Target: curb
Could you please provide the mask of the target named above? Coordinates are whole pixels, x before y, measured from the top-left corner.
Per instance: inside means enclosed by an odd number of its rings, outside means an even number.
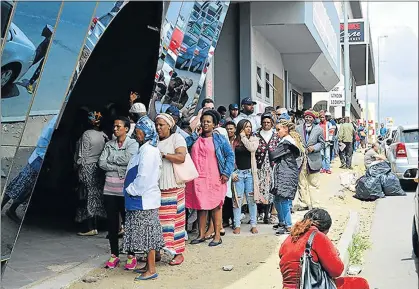
[[[352,244],[353,241],[353,237],[358,233],[359,229],[359,216],[357,212],[351,211],[349,213],[349,218],[345,229],[337,246],[338,252],[340,253],[340,257],[344,264],[344,270],[342,274],[342,276],[346,275],[347,270],[349,266],[349,260],[350,262],[349,254],[348,250]]]
[[[76,282],[95,269],[99,268],[103,265],[104,261],[109,255],[107,254],[94,257],[75,266],[71,268],[67,269],[60,273],[56,275],[51,277],[47,277],[36,282],[21,288],[23,289],[64,289],[69,287]]]

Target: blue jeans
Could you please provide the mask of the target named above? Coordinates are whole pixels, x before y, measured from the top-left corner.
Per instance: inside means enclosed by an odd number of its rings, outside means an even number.
[[[325,170],[330,170],[330,148],[331,147],[327,146],[324,149],[323,148],[321,153],[322,157],[322,169]]]
[[[253,184],[253,178],[251,170],[247,169],[248,170],[241,170],[235,171],[238,175],[239,180],[235,184],[236,192],[238,200],[238,208],[233,208],[234,224],[236,228],[240,228],[241,222],[240,217],[241,219],[241,209],[243,201],[243,198],[245,195],[250,215],[250,223],[252,227],[256,227],[257,223],[257,206],[254,200],[253,191],[254,191]]]
[[[278,214],[278,218],[279,222],[283,224],[288,228],[292,226],[291,212],[292,204],[292,200],[283,198],[278,196],[275,196],[274,201],[275,208]]]

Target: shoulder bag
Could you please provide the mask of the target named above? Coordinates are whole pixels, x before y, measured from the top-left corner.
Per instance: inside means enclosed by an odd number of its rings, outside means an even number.
[[[300,260],[300,280],[299,289],[337,289],[337,288],[334,282],[328,274],[323,268],[320,263],[314,262],[312,256],[311,252],[313,240],[317,230],[314,230],[311,234],[307,242],[304,253]]]
[[[175,178],[177,184],[183,184],[191,181],[197,178],[199,175],[198,171],[197,171],[195,166],[189,153],[187,152],[185,156],[185,162],[180,164],[172,163],[174,171]]]

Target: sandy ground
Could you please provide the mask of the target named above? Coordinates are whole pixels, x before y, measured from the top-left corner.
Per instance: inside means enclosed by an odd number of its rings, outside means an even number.
[[[89,284],[81,280],[68,288],[76,289],[113,288],[117,289],[134,288],[170,288],[177,289],[216,288],[229,289],[256,288],[261,289],[282,288],[279,266],[278,248],[285,237],[275,237],[270,225],[260,225],[260,234],[256,236],[245,234],[239,237],[233,236],[229,229],[223,240],[223,245],[216,248],[211,248],[204,244],[192,246],[188,244],[184,264],[177,267],[171,267],[167,265],[167,260],[158,264],[159,279],[147,282],[134,282],[135,273],[123,271],[121,267],[111,271],[103,269],[96,269],[87,275],[96,281]],[[339,164],[338,160],[332,165],[333,175],[320,174],[320,191],[313,194],[313,198],[316,202],[315,206],[326,208],[330,213],[333,219],[333,224],[328,236],[336,245],[344,229],[351,209],[360,213],[361,225],[361,233],[368,237],[375,206],[374,202],[364,203],[352,197],[353,193],[345,189],[340,193],[341,188],[339,174],[346,172],[338,168]],[[362,168],[363,154],[357,152],[354,156],[354,170],[362,174]],[[222,270],[223,265],[233,265],[234,269],[228,273]],[[293,215],[294,221],[302,218],[303,212],[298,212]],[[248,230],[243,226],[242,231]]]

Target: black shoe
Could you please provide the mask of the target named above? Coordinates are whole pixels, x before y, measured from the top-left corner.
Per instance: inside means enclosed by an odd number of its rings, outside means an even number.
[[[190,244],[192,245],[199,244],[205,242],[205,238],[201,238],[203,239],[196,239],[191,241]]]
[[[342,165],[338,168],[345,169],[346,169],[346,165]]]
[[[220,237],[220,240],[218,242],[212,241],[208,244],[208,246],[213,247],[217,246],[222,244],[222,240]]]
[[[278,236],[281,235],[290,234],[290,230],[286,228],[282,227],[280,227],[275,234]]]
[[[280,222],[280,223],[277,224],[273,226],[273,229],[277,230],[278,228],[286,226],[284,224]]]
[[[348,167],[347,168],[347,169],[352,170],[354,169],[352,168],[354,167],[350,166]]]

